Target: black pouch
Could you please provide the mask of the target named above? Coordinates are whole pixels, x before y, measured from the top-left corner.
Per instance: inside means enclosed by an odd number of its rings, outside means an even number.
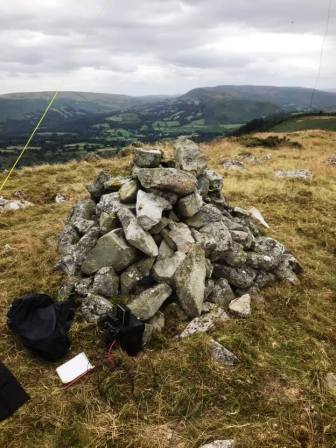
[[[142,349],[142,342],[145,325],[143,322],[135,317],[125,305],[117,305],[115,311],[108,313],[100,318],[99,323],[100,328],[105,332],[106,341],[109,346],[114,341],[118,341],[122,349],[130,356],[136,356]]]
[[[29,398],[28,394],[24,390],[16,379],[6,366],[0,362],[0,421],[4,420],[9,417],[26,402]]]
[[[31,294],[15,300],[14,300],[10,307],[7,315],[8,321],[8,326],[20,339],[25,347],[35,355],[49,361],[55,361],[65,356],[70,346],[70,342],[67,334],[74,316],[74,303],[72,300],[61,302],[55,302],[50,296],[43,294]]]

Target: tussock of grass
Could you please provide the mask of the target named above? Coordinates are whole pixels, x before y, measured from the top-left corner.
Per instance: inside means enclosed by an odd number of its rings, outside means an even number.
[[[15,340],[6,328],[5,317],[8,306],[13,298],[31,291],[42,291],[55,296],[62,280],[60,274],[53,269],[57,260],[56,239],[71,205],[86,193],[82,185],[103,168],[119,175],[127,170],[129,159],[26,168],[17,172],[8,185],[6,198],[18,190],[37,206],[33,208],[0,216],[0,235],[1,247],[8,243],[14,250],[10,253],[1,251],[0,264],[0,349],[2,359],[26,387],[32,400],[12,418],[0,424],[0,446],[26,448],[36,447],[195,448],[216,438],[236,438],[239,447],[254,448],[299,447],[319,448],[336,446],[336,401],[325,389],[324,381],[325,373],[336,370],[336,273],[335,269],[336,237],[335,222],[336,210],[336,195],[335,168],[324,165],[323,161],[335,153],[336,135],[328,132],[303,132],[287,137],[303,144],[302,149],[282,148],[272,152],[273,160],[262,165],[246,164],[247,169],[241,172],[224,171],[219,160],[236,156],[247,149],[234,140],[224,140],[203,146],[211,167],[225,175],[224,191],[231,203],[242,206],[257,206],[272,227],[268,234],[284,242],[300,259],[306,270],[300,287],[280,285],[264,291],[265,303],[253,303],[252,317],[246,320],[232,319],[214,330],[212,335],[238,356],[241,362],[234,368],[222,367],[211,361],[208,355],[208,336],[198,336],[179,342],[172,340],[169,331],[155,338],[150,347],[135,360],[120,352],[115,352],[113,366],[104,362],[104,347],[94,327],[77,319],[71,330],[72,346],[70,356],[84,350],[98,369],[71,390],[63,390],[55,374],[55,365],[34,360]],[[278,169],[310,169],[315,177],[311,183],[274,178],[273,172]],[[56,206],[52,201],[57,192],[64,194],[69,202]],[[271,151],[259,148],[248,150],[259,156]],[[174,323],[173,329],[182,328],[183,324]]]

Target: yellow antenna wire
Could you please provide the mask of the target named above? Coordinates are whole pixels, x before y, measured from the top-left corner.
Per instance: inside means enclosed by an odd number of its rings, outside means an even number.
[[[21,152],[12,167],[2,183],[0,187],[0,193],[1,193],[17,165],[26,151],[29,146],[29,145],[45,118],[49,110],[53,104],[59,93],[59,91],[55,91],[52,97],[34,129]]]

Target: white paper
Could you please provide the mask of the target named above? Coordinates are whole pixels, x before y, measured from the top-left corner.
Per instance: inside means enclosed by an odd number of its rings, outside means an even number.
[[[57,368],[56,371],[62,382],[62,383],[66,384],[72,381],[94,368],[89,361],[86,355],[82,352],[73,358]]]

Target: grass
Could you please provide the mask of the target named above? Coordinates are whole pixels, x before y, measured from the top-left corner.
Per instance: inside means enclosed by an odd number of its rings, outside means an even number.
[[[336,131],[336,116],[333,115],[329,116],[320,116],[316,116],[298,117],[293,117],[279,124],[274,126],[271,130],[274,132],[293,132],[305,130],[310,129],[314,129],[330,131]]]
[[[97,367],[96,371],[76,386],[66,391],[62,389],[55,373],[55,364],[44,363],[31,357],[10,334],[6,326],[6,312],[9,304],[16,297],[32,291],[42,291],[56,296],[62,281],[61,275],[53,269],[57,259],[56,240],[71,205],[86,193],[83,185],[103,168],[115,174],[127,172],[130,158],[26,168],[15,173],[5,193],[8,198],[16,191],[20,191],[37,206],[30,209],[0,216],[0,235],[1,247],[8,243],[14,250],[10,253],[2,251],[0,259],[0,352],[4,363],[14,372],[31,396],[31,401],[10,419],[0,424],[0,445],[9,448],[74,448],[78,447],[143,448],[196,448],[215,439],[236,438],[238,448],[282,448],[286,447],[319,448],[336,447],[336,398],[328,393],[324,383],[325,373],[336,370],[336,277],[335,264],[336,242],[336,194],[335,169],[322,162],[335,153],[336,135],[328,132],[302,132],[288,137],[303,144],[302,150],[284,147],[272,152],[272,160],[262,165],[249,164],[243,172],[224,171],[219,161],[249,151],[259,156],[271,150],[246,148],[234,140],[219,140],[203,147],[211,167],[225,175],[224,191],[230,202],[244,207],[257,206],[272,227],[268,234],[284,242],[298,257],[306,270],[299,287],[280,285],[264,291],[265,303],[253,303],[252,317],[246,320],[232,319],[213,331],[212,336],[237,355],[241,362],[234,368],[223,367],[212,362],[208,354],[207,336],[197,336],[178,342],[172,339],[173,331],[183,327],[170,316],[165,334],[156,337],[148,348],[135,360],[119,352],[115,354],[113,366],[104,362],[104,348],[94,326],[84,323],[78,316],[71,330],[72,347],[69,358],[83,350]],[[314,175],[312,183],[275,178],[272,173],[278,169],[300,169],[310,169]],[[60,205],[53,204],[53,197],[58,192],[64,194],[69,201]]]

